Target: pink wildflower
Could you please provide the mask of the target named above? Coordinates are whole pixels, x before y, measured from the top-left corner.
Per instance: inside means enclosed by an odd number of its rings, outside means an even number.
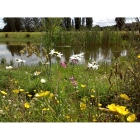
[[[61,62],[60,65],[65,68],[67,67],[66,64],[66,62]]]
[[[75,79],[73,75],[72,77],[69,78],[69,80],[73,81]]]

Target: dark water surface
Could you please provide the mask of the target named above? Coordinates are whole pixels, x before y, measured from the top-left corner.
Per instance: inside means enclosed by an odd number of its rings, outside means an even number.
[[[91,61],[102,62],[111,63],[112,58],[116,58],[115,59],[121,56],[126,56],[127,54],[127,50],[124,48],[116,46],[105,47],[101,46],[93,47],[75,47],[66,46],[62,47],[54,47],[55,51],[61,52],[63,55],[61,59],[60,58],[60,62],[65,61],[65,62],[69,62],[69,57],[74,54],[78,54],[84,52],[84,56],[82,59],[81,64],[85,63],[87,61]],[[20,52],[24,47],[18,46],[12,46],[5,44],[0,44],[0,60],[3,58],[5,58],[7,63],[9,63],[12,59],[15,63],[15,58],[25,59],[27,65],[37,64],[38,62],[43,61],[34,54],[30,57],[28,59],[27,54],[27,53],[21,57]],[[52,59],[52,63],[53,63],[57,62],[58,58],[54,57]],[[40,49],[41,51],[42,46],[38,46]],[[42,60],[45,61],[45,59]]]

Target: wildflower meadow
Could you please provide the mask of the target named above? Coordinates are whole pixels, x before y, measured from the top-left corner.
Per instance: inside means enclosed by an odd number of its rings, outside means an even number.
[[[139,67],[140,68],[140,48],[132,42],[127,56],[123,57],[123,56],[113,60],[111,64],[98,63],[97,61],[88,60],[83,64],[80,63],[86,53],[83,52],[71,55],[68,62],[60,61],[63,54],[54,47],[53,41],[59,33],[59,27],[60,19],[49,19],[53,21],[53,29],[51,24],[47,33],[43,37],[42,46],[41,44],[42,49],[40,52],[39,48],[31,44],[27,46],[23,44],[24,48],[20,52],[22,57],[14,59],[14,64],[1,63],[0,68],[0,73],[1,77],[0,82],[0,118],[1,122],[140,122],[140,87],[139,85],[140,81]],[[26,60],[23,59],[25,55],[29,57],[34,54],[41,59],[40,63],[30,66],[26,65]],[[57,62],[52,64],[52,58],[56,58]]]

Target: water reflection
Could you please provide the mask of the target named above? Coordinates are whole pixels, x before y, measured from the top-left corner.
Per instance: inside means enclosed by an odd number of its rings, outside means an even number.
[[[74,54],[78,54],[84,52],[84,57],[80,63],[84,63],[88,61],[93,61],[102,62],[111,63],[112,58],[113,56],[116,60],[119,56],[126,56],[128,51],[120,47],[106,47],[102,46],[92,47],[73,47],[65,46],[63,47],[55,47],[55,50],[62,53],[63,55],[61,59],[60,58],[60,62],[65,61],[65,62],[69,62],[69,57]],[[7,44],[0,44],[0,59],[5,58],[7,63],[9,63],[11,59],[15,60],[15,58],[18,58],[26,60],[26,64],[30,65],[35,64],[36,64],[41,61],[45,61],[45,58],[41,59],[39,58],[34,54],[30,57],[28,58],[27,56],[28,54],[23,55],[23,57],[21,57],[20,52],[24,47],[20,45],[18,46],[11,46]],[[52,58],[52,63],[56,63],[59,59],[55,57]],[[38,46],[41,51],[42,46]]]

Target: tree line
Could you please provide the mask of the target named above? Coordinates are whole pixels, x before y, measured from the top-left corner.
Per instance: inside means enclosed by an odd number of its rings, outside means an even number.
[[[3,20],[5,24],[4,28],[3,29],[4,32],[14,32],[25,31],[29,32],[40,31],[46,31],[45,27],[46,23],[50,20],[46,20],[49,18],[36,18],[32,17],[18,18],[10,18],[4,17]],[[76,17],[72,18],[68,17],[64,17],[63,19],[62,17],[62,23],[59,25],[61,26],[63,30],[67,31],[74,30],[81,30],[85,29],[90,30],[93,28],[98,28],[96,29],[101,30],[107,27],[101,27],[98,25],[97,25],[93,27],[93,18],[91,17]],[[109,27],[112,29],[124,30],[125,26],[126,18],[124,17],[116,17],[115,19],[116,25],[106,26]],[[136,19],[138,21],[139,21],[137,17]]]
[[[23,31],[28,31],[26,32],[35,31],[43,31],[45,29],[45,25],[47,21],[47,18],[36,18],[30,17],[26,18],[26,17],[24,18],[3,18],[4,23],[6,24],[3,29],[4,32],[13,32],[18,31],[16,32]],[[73,29],[79,30],[83,28],[89,29],[90,30],[92,28],[93,20],[91,17],[85,18],[84,16],[83,18],[79,17],[72,18],[68,17],[64,18],[63,17],[62,23],[60,25],[63,29],[69,31]]]

